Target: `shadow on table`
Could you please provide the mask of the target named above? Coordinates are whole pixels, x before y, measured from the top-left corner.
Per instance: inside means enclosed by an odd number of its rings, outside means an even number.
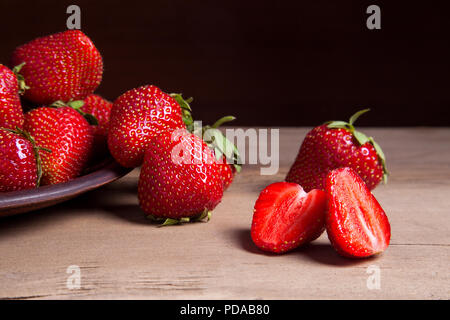
[[[147,218],[146,218],[144,213],[140,207],[136,204],[131,204],[127,205],[121,205],[105,206],[101,209],[113,214],[114,216],[132,223],[141,224],[145,224],[149,225],[154,223]]]
[[[361,259],[353,259],[341,257],[333,248],[331,244],[315,243],[314,242],[303,246],[297,249],[281,255],[260,250],[256,247],[251,238],[250,229],[238,229],[236,230],[232,230],[231,235],[235,241],[236,244],[242,249],[250,253],[276,257],[288,255],[300,254],[302,258],[307,258],[322,264],[337,266],[351,266],[366,262],[375,258]]]

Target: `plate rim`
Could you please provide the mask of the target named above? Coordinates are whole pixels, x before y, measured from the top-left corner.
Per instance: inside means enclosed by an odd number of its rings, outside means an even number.
[[[114,159],[110,158],[102,167],[97,170],[64,183],[42,186],[38,188],[10,192],[0,193],[0,217],[10,216],[23,212],[18,212],[14,213],[14,211],[23,208],[30,208],[40,206],[36,210],[53,205],[78,196],[84,193],[98,188],[121,178],[130,172],[135,168],[126,168],[119,165]],[[25,210],[23,213],[29,211],[33,210]],[[48,202],[50,205],[43,205]]]

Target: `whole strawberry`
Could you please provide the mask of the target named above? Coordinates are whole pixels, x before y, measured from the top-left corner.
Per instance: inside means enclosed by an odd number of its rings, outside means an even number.
[[[112,155],[118,163],[125,167],[136,167],[142,164],[145,151],[151,139],[156,135],[164,131],[170,131],[187,127],[183,121],[182,109],[175,99],[169,95],[161,91],[158,87],[151,85],[146,85],[126,92],[116,99],[111,110],[109,131],[108,136],[108,146]]]
[[[84,100],[84,104],[80,109],[85,113],[93,115],[97,120],[98,124],[92,126],[94,137],[94,145],[93,149],[95,152],[95,157],[100,158],[104,156],[108,151],[107,144],[107,138],[109,127],[109,122],[111,110],[113,104],[109,101],[100,96],[95,94],[91,94]]]
[[[385,157],[380,147],[373,139],[355,130],[354,123],[358,117],[370,109],[366,109],[358,112],[350,118],[349,122],[339,121],[333,121],[317,127],[310,131],[306,136],[301,146],[300,150],[294,163],[287,174],[286,181],[300,184],[307,192],[313,189],[324,189],[326,177],[331,170],[342,167],[349,167],[354,169],[361,177],[367,185],[370,190],[374,189],[382,180],[386,181],[387,177],[387,172],[385,164]]]
[[[98,87],[102,79],[103,67],[102,57],[90,39],[82,32],[78,30],[68,30],[63,32],[39,38],[16,48],[12,56],[11,62],[14,66],[19,64],[26,63],[21,72],[30,89],[26,91],[24,96],[36,104],[48,105],[58,100],[67,101],[84,99]]]
[[[8,192],[36,188],[39,184],[40,176],[41,172],[40,167],[39,149],[35,144],[33,139],[29,134],[18,128],[15,130],[0,128],[0,192]]]
[[[23,81],[19,81],[18,76],[14,73],[19,71],[22,66],[18,66],[15,70],[11,70],[5,66],[0,64],[0,127],[11,129],[15,129],[16,127],[23,128],[24,117],[20,99],[20,94],[25,87]]]
[[[38,146],[42,148],[50,149],[51,153],[41,151],[40,154],[42,161],[43,174],[41,183],[44,185],[66,182],[80,175],[92,151],[93,139],[93,135],[91,126],[85,118],[78,111],[71,107],[67,106],[59,107],[41,107],[33,110],[25,114],[25,123],[24,127],[34,138]]]
[[[165,220],[164,225],[171,224],[209,217],[209,213],[218,205],[222,198],[223,192],[223,182],[220,175],[220,169],[213,153],[202,139],[182,129],[171,132],[163,132],[152,139],[147,148],[139,179],[138,194],[140,206],[150,218]]]

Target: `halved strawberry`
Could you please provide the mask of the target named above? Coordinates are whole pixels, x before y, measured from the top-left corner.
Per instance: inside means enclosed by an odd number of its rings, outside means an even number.
[[[300,185],[294,183],[284,182],[278,182],[270,185],[263,190],[255,204],[251,233],[252,238],[255,244],[262,250],[278,253],[286,252],[315,239],[322,233],[324,229],[326,205],[326,196],[324,192],[316,189],[306,193]]]
[[[326,191],[328,198],[328,210],[326,218],[326,226],[328,236],[334,248],[343,256],[360,258],[370,256],[382,252],[388,247],[390,239],[390,225],[387,217],[384,211],[365,183],[353,169],[346,167],[334,170],[329,173],[326,182]]]

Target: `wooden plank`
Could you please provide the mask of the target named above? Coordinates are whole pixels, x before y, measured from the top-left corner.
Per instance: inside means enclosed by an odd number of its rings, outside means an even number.
[[[253,206],[260,190],[270,183],[283,179],[307,129],[284,128],[280,132],[281,167],[277,175],[261,177],[258,166],[246,166],[225,195],[222,202],[214,212],[211,222],[161,228],[150,224],[139,209],[136,194],[138,170],[116,182],[63,204],[39,211],[0,220],[0,298],[83,299],[109,298],[192,299],[348,299],[450,299],[450,285],[448,267],[450,260],[449,216],[450,200],[450,128],[384,129],[366,129],[367,133],[374,136],[386,152],[391,173],[389,184],[378,187],[374,192],[387,213],[392,225],[392,244],[385,253],[375,258],[360,260],[349,260],[338,256],[330,246],[326,234],[309,246],[281,256],[263,254],[252,245],[249,233]],[[69,290],[66,285],[69,275],[66,271],[71,264],[81,268],[81,288]],[[372,265],[380,267],[380,290],[368,290],[367,285],[367,268]]]

